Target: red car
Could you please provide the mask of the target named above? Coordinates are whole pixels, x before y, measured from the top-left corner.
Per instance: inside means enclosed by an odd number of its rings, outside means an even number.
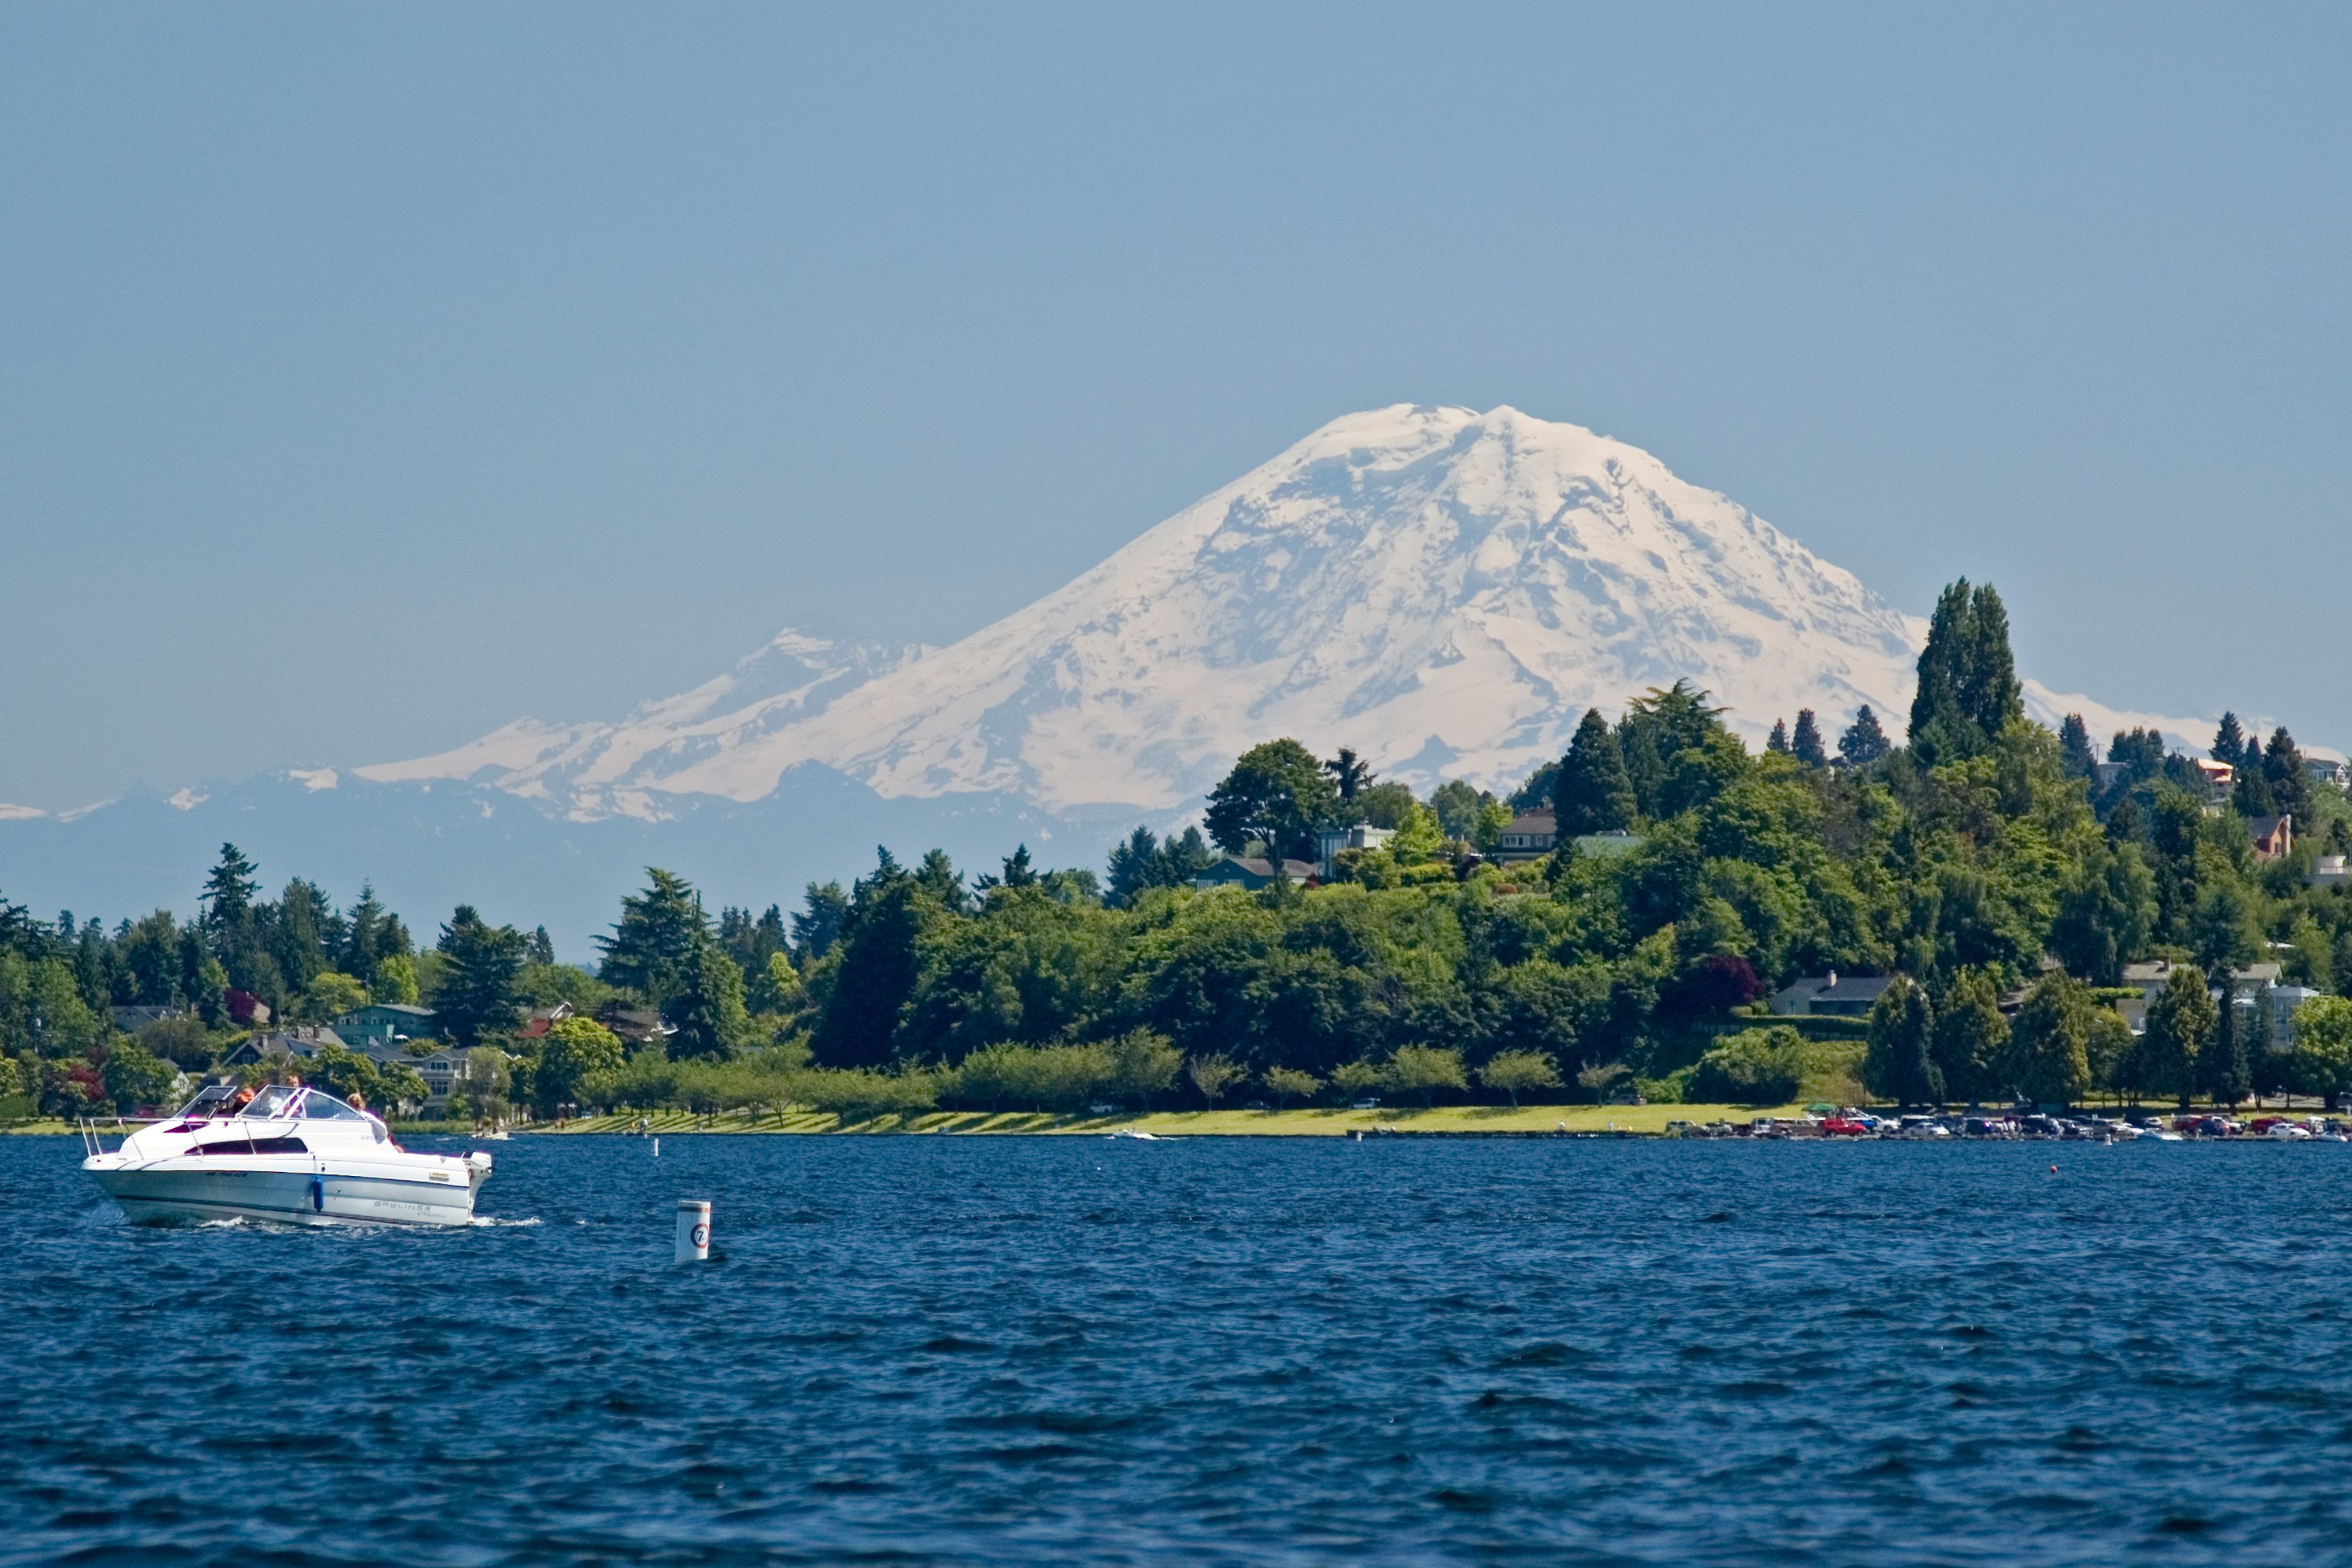
[[[1872,1130],[1862,1121],[1842,1117],[1830,1117],[1823,1120],[1821,1124],[1822,1132],[1828,1136],[1867,1136]]]

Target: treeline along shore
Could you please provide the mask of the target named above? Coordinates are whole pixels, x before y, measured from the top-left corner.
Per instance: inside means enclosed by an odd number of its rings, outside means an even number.
[[[1307,1108],[1715,1104],[2210,1101],[2296,1092],[2336,1100],[2352,1085],[2352,895],[2346,889],[2352,817],[2338,771],[2306,761],[2285,728],[2251,736],[2228,714],[2202,758],[2136,731],[2097,744],[2076,718],[2054,732],[2024,717],[2000,595],[1961,581],[1940,596],[1900,744],[1875,713],[1797,714],[1752,752],[1687,683],[1634,695],[1616,721],[1586,712],[1567,752],[1504,798],[1451,781],[1426,796],[1284,738],[1251,749],[1211,795],[1202,826],[1164,841],[1140,827],[1097,870],[1036,867],[1025,847],[973,878],[936,850],[767,906],[708,912],[693,887],[658,868],[621,906],[593,968],[558,962],[547,938],[457,907],[425,942],[364,888],[346,908],[299,876],[266,898],[258,868],[231,845],[204,880],[192,921],[163,910],[115,923],[0,906],[0,1118],[136,1113],[209,1074],[299,1075],[407,1114],[504,1123],[671,1112],[810,1113],[865,1123],[930,1114]],[[1802,999],[1866,976],[1867,1016],[1816,1016]]]

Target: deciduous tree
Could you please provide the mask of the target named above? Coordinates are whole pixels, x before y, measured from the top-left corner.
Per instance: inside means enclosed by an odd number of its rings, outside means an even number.
[[[2193,964],[2175,964],[2164,988],[2149,1005],[2141,1045],[2145,1066],[2139,1076],[2142,1085],[2157,1093],[2176,1095],[2179,1109],[2186,1110],[2197,1084],[2199,1060],[2217,1026],[2217,1010],[2203,970]]]
[[[1563,1080],[1556,1063],[1549,1056],[1532,1051],[1502,1051],[1491,1058],[1476,1071],[1480,1084],[1489,1089],[1506,1093],[1516,1109],[1521,1093],[1562,1087]]]
[[[1205,821],[1211,837],[1226,851],[1238,854],[1252,841],[1263,843],[1273,857],[1307,858],[1314,852],[1313,836],[1337,816],[1338,795],[1319,762],[1298,742],[1286,738],[1252,747],[1212,793]]]
[[[1864,1083],[1876,1095],[1903,1106],[1940,1104],[1946,1092],[1943,1076],[1933,1053],[1936,1018],[1926,990],[1906,977],[1897,976],[1880,995],[1869,1016],[1866,1048],[1861,1068]]]

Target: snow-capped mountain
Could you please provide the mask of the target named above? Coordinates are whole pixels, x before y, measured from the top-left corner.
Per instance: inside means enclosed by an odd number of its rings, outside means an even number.
[[[1496,410],[1398,405],[1341,418],[1154,528],[1061,590],[945,649],[845,649],[788,630],[727,676],[613,723],[553,726],[523,720],[441,756],[358,769],[374,782],[471,778],[586,819],[616,814],[657,820],[691,795],[756,801],[796,764],[824,763],[890,797],[1003,794],[1058,812],[1112,805],[1164,812],[1196,799],[1247,745],[1287,733],[1324,752],[1349,744],[1383,772],[1425,788],[1445,776],[1507,786],[1562,749],[1587,706],[1615,712],[1632,693],[1686,677],[1710,691],[1750,738],[1810,706],[1834,732],[1865,702],[1899,728],[1925,627],[1730,499],[1682,480],[1652,455],[1579,426]],[[2032,707],[2139,720],[2033,689]]]
[[[1341,418],[1147,532],[1061,590],[946,648],[845,647],[787,630],[715,680],[614,721],[550,724],[525,719],[439,756],[362,767],[317,766],[132,795],[68,812],[0,805],[0,888],[17,901],[124,910],[186,903],[220,842],[233,838],[274,877],[301,872],[350,899],[365,880],[422,925],[462,900],[497,918],[545,923],[577,954],[649,863],[689,876],[715,902],[788,900],[806,879],[856,876],[882,841],[908,858],[938,845],[971,868],[1024,841],[1054,865],[1094,865],[1133,826],[1179,823],[1244,747],[1286,733],[1327,754],[1350,745],[1384,773],[1425,790],[1443,777],[1507,788],[1562,749],[1586,706],[1614,714],[1631,694],[1685,677],[1710,690],[1750,740],[1810,706],[1832,734],[1865,701],[1900,733],[1924,626],[1727,498],[1685,482],[1638,448],[1515,411],[1397,406]],[[2026,683],[2028,709],[2046,721],[2081,711],[2097,737],[2145,724],[2200,751],[2210,725],[2118,711]]]

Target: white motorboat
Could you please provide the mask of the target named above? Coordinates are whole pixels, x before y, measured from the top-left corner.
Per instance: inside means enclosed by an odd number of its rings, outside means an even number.
[[[358,1222],[412,1225],[466,1225],[471,1223],[476,1194],[490,1174],[493,1160],[486,1152],[462,1156],[417,1153],[398,1148],[383,1121],[314,1087],[274,1084],[254,1091],[223,1084],[207,1086],[180,1112],[128,1136],[118,1149],[93,1152],[83,1165],[134,1222],[240,1217],[300,1224]]]

